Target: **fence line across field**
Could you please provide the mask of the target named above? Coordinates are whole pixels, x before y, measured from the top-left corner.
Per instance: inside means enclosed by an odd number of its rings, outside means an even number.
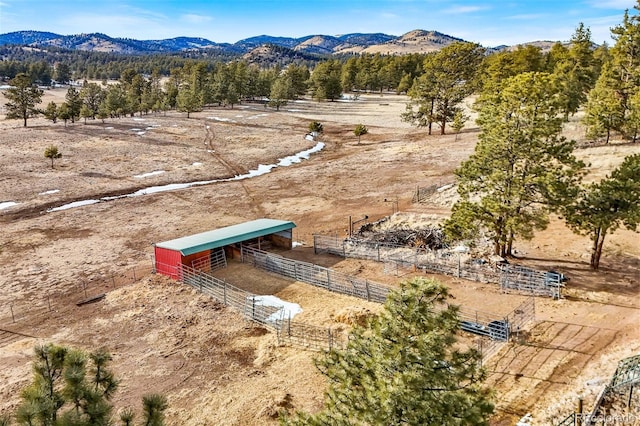
[[[453,253],[448,250],[435,250],[403,246],[381,242],[369,241],[351,237],[344,239],[337,236],[314,235],[314,253],[327,253],[345,257],[365,259],[385,263],[384,271],[398,275],[414,271],[419,271],[435,273],[467,279],[479,282],[499,284],[502,290],[506,292],[513,291],[530,295],[560,298],[563,285],[563,275],[550,271],[542,271],[522,266],[506,264],[493,267],[484,262],[476,260],[462,261],[460,253]]]
[[[140,278],[152,272],[152,267],[145,265],[119,271],[115,273],[111,272],[101,273],[98,278],[79,278],[77,283],[64,291],[46,292],[43,296],[17,300],[10,300],[0,306],[0,324],[15,323],[34,316],[43,315],[53,311],[61,311],[84,300],[89,300],[111,289],[134,283]],[[62,302],[76,295],[76,301],[71,304]]]

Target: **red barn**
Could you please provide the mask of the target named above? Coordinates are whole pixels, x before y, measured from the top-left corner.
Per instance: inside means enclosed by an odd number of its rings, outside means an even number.
[[[292,229],[296,226],[293,222],[271,219],[260,219],[171,240],[154,244],[155,264],[155,272],[169,276],[175,279],[180,279],[180,271],[181,265],[192,266],[196,264],[210,263],[215,256],[225,256],[225,253],[233,253],[242,243],[260,248],[269,245],[287,248],[291,249],[293,241],[292,236]]]

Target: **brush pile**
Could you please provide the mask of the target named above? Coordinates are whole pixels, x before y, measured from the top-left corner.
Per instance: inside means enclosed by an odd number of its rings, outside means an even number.
[[[364,224],[354,235],[355,238],[372,242],[376,242],[400,246],[438,250],[446,247],[444,234],[441,228],[436,226],[425,226],[418,228],[380,226],[389,219],[385,217],[380,221]]]

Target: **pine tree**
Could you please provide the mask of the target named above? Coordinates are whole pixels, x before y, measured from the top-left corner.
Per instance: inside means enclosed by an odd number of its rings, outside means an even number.
[[[535,230],[544,229],[548,222],[548,212],[559,208],[574,197],[583,164],[573,156],[574,142],[559,136],[562,129],[562,120],[559,116],[561,100],[553,85],[551,75],[544,73],[523,73],[505,81],[501,90],[485,93],[480,101],[477,122],[482,130],[473,155],[457,169],[458,189],[461,200],[454,205],[451,218],[445,224],[447,236],[453,239],[474,238],[482,229],[493,239],[495,255],[511,256],[513,243],[517,237],[531,239]]]
[[[45,149],[44,154],[45,157],[51,159],[51,167],[53,170],[54,166],[54,159],[57,159],[62,157],[62,155],[59,151],[56,145],[50,145]]]
[[[65,97],[66,103],[69,109],[70,118],[72,123],[74,123],[76,119],[80,116],[80,112],[83,104],[83,101],[81,97],[79,92],[74,88],[70,87],[67,92]]]
[[[409,94],[413,100],[407,105],[407,112],[403,115],[403,119],[419,126],[425,123],[431,128],[431,123],[440,124],[441,134],[445,134],[446,126],[460,109],[458,105],[478,87],[478,71],[484,58],[484,49],[477,44],[464,42],[457,42],[449,45],[434,54],[427,56],[423,64],[424,72],[418,79],[418,84],[414,84]]]
[[[118,387],[118,383],[109,367],[112,357],[104,349],[88,354],[80,350],[50,344],[35,347],[35,356],[33,364],[33,382],[21,392],[22,400],[15,413],[15,419],[19,425],[42,426],[74,425],[79,426],[107,426],[112,424],[111,420],[113,407],[111,401]],[[165,396],[157,394],[143,395],[143,415],[142,424],[149,426],[162,426],[164,422],[164,411],[168,408]],[[123,424],[132,425],[134,414],[131,409],[125,408],[119,416]],[[0,420],[5,422],[9,425],[9,417]]]
[[[623,137],[637,140],[638,116],[636,102],[636,95],[640,90],[640,0],[636,0],[635,14],[631,15],[626,10],[621,24],[611,29],[612,36],[616,41],[614,46],[609,51],[611,61],[605,64],[594,89],[597,93],[590,94],[587,106],[587,115],[586,122],[589,136],[607,134],[607,141],[612,130],[620,132]],[[597,105],[592,105],[593,101]]]
[[[636,230],[640,224],[640,153],[624,158],[623,163],[604,179],[585,188],[577,202],[567,206],[564,210],[568,225],[576,232],[589,235],[592,241],[592,251],[590,261],[590,267],[595,270],[599,268],[604,242],[607,235],[612,233],[621,226],[631,230]]]
[[[436,281],[420,278],[401,283],[400,288],[389,295],[383,311],[364,326],[355,326],[345,349],[333,349],[315,363],[328,380],[329,387],[325,395],[324,407],[318,414],[298,413],[282,420],[285,425],[488,425],[488,417],[493,411],[490,391],[482,386],[486,374],[479,365],[480,355],[475,349],[462,350],[456,344],[455,334],[459,327],[458,308],[447,304],[449,296],[447,288]]]
[[[44,112],[45,117],[49,120],[50,120],[54,123],[56,123],[59,114],[57,104],[53,101],[51,101],[47,106],[47,107]]]
[[[562,108],[564,115],[565,121],[568,121],[568,116],[576,113],[581,105],[585,103],[588,93],[594,86],[596,79],[595,71],[596,67],[593,55],[593,44],[591,40],[591,33],[589,28],[585,28],[584,24],[580,23],[573,35],[570,41],[570,45],[566,56],[561,59],[555,64],[554,72],[555,82],[559,85],[562,99]]]
[[[28,74],[19,74],[9,82],[11,87],[3,91],[3,95],[10,101],[5,104],[6,111],[6,119],[23,119],[24,127],[27,127],[27,122],[28,118],[38,115],[40,111],[36,106],[40,103],[44,92],[36,87],[31,81]]]
[[[358,145],[360,144],[360,140],[362,135],[364,135],[368,133],[368,129],[365,125],[361,124],[359,124],[355,127],[354,132],[355,136],[359,137],[358,138]]]

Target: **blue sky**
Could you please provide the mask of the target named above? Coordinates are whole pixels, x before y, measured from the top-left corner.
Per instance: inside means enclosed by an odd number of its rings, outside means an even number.
[[[24,30],[48,31],[65,35],[96,32],[101,32],[113,37],[125,37],[144,40],[172,38],[179,36],[202,37],[215,42],[235,42],[244,38],[263,34],[288,37],[297,37],[313,34],[335,35],[356,32],[372,33],[377,32],[400,35],[415,29],[434,30],[487,46],[508,45],[537,40],[569,40],[579,22],[583,22],[592,31],[592,40],[597,43],[607,42],[612,44],[609,28],[620,23],[625,9],[632,9],[637,0],[535,0],[521,1],[461,0],[457,1],[437,0],[227,0],[87,0],[0,0],[0,33]]]

